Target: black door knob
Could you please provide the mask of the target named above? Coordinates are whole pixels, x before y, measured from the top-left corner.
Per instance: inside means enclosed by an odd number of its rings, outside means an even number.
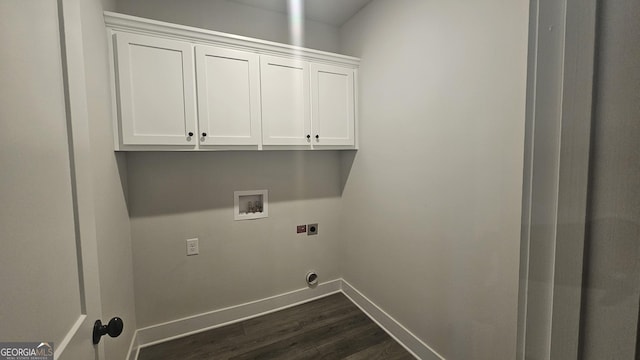
[[[310,137],[312,136],[308,134],[306,137],[308,139],[312,138]]]
[[[194,135],[193,132],[189,132],[188,135],[190,137],[192,137]]]
[[[118,317],[113,317],[107,325],[103,325],[100,320],[96,320],[94,324],[92,336],[93,344],[99,344],[101,337],[107,334],[111,337],[115,337],[119,336],[122,332],[124,327],[123,320]]]
[[[316,139],[319,139],[319,135],[317,133],[315,136]]]
[[[206,137],[207,135],[206,131],[205,133],[204,131],[202,134],[202,137]]]

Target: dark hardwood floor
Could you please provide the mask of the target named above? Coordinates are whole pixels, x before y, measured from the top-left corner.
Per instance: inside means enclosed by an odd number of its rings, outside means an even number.
[[[371,320],[342,294],[335,294],[315,301],[245,321],[141,349],[138,360],[195,360],[224,359],[233,360],[256,359],[324,359],[368,360],[383,359],[387,360],[414,359],[407,351]]]

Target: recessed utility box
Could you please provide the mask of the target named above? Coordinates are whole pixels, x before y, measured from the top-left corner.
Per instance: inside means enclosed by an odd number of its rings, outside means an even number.
[[[268,190],[252,190],[248,191],[234,191],[234,220],[248,220],[268,217]]]

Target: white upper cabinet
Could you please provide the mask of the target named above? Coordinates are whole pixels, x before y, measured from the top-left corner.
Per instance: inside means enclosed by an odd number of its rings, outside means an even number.
[[[354,70],[350,68],[311,63],[310,70],[310,75],[312,111],[312,142],[314,146],[321,145],[354,146],[355,137],[354,81]]]
[[[104,12],[109,44],[113,95],[115,150],[127,151],[299,150],[357,149],[357,73],[360,62],[358,58],[201,29],[114,13]]]
[[[194,146],[197,139],[188,134],[196,132],[193,57],[192,45],[188,43],[143,35],[124,33],[117,33],[115,37],[117,65],[117,77],[120,118],[118,126],[122,145],[173,145]]]
[[[261,132],[259,56],[253,53],[201,45],[196,45],[196,60],[199,136],[201,146],[214,145],[259,145]]]
[[[261,85],[262,103],[263,145],[311,145],[311,131],[309,72],[309,63],[305,61],[262,55],[261,60]]]

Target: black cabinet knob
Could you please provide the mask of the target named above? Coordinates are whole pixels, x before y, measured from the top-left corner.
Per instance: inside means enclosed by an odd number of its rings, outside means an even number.
[[[118,337],[122,332],[124,327],[123,320],[118,317],[113,317],[107,325],[103,325],[100,320],[96,320],[94,324],[92,336],[93,344],[99,344],[101,337],[107,334],[111,337]]]
[[[317,133],[315,136],[316,139],[319,139],[319,135]]]
[[[207,133],[203,132],[202,135],[202,137],[206,137],[207,135]]]
[[[306,137],[308,139],[312,138],[310,137],[312,136],[308,134]]]
[[[188,135],[190,137],[192,137],[194,135],[193,132],[189,132]]]

